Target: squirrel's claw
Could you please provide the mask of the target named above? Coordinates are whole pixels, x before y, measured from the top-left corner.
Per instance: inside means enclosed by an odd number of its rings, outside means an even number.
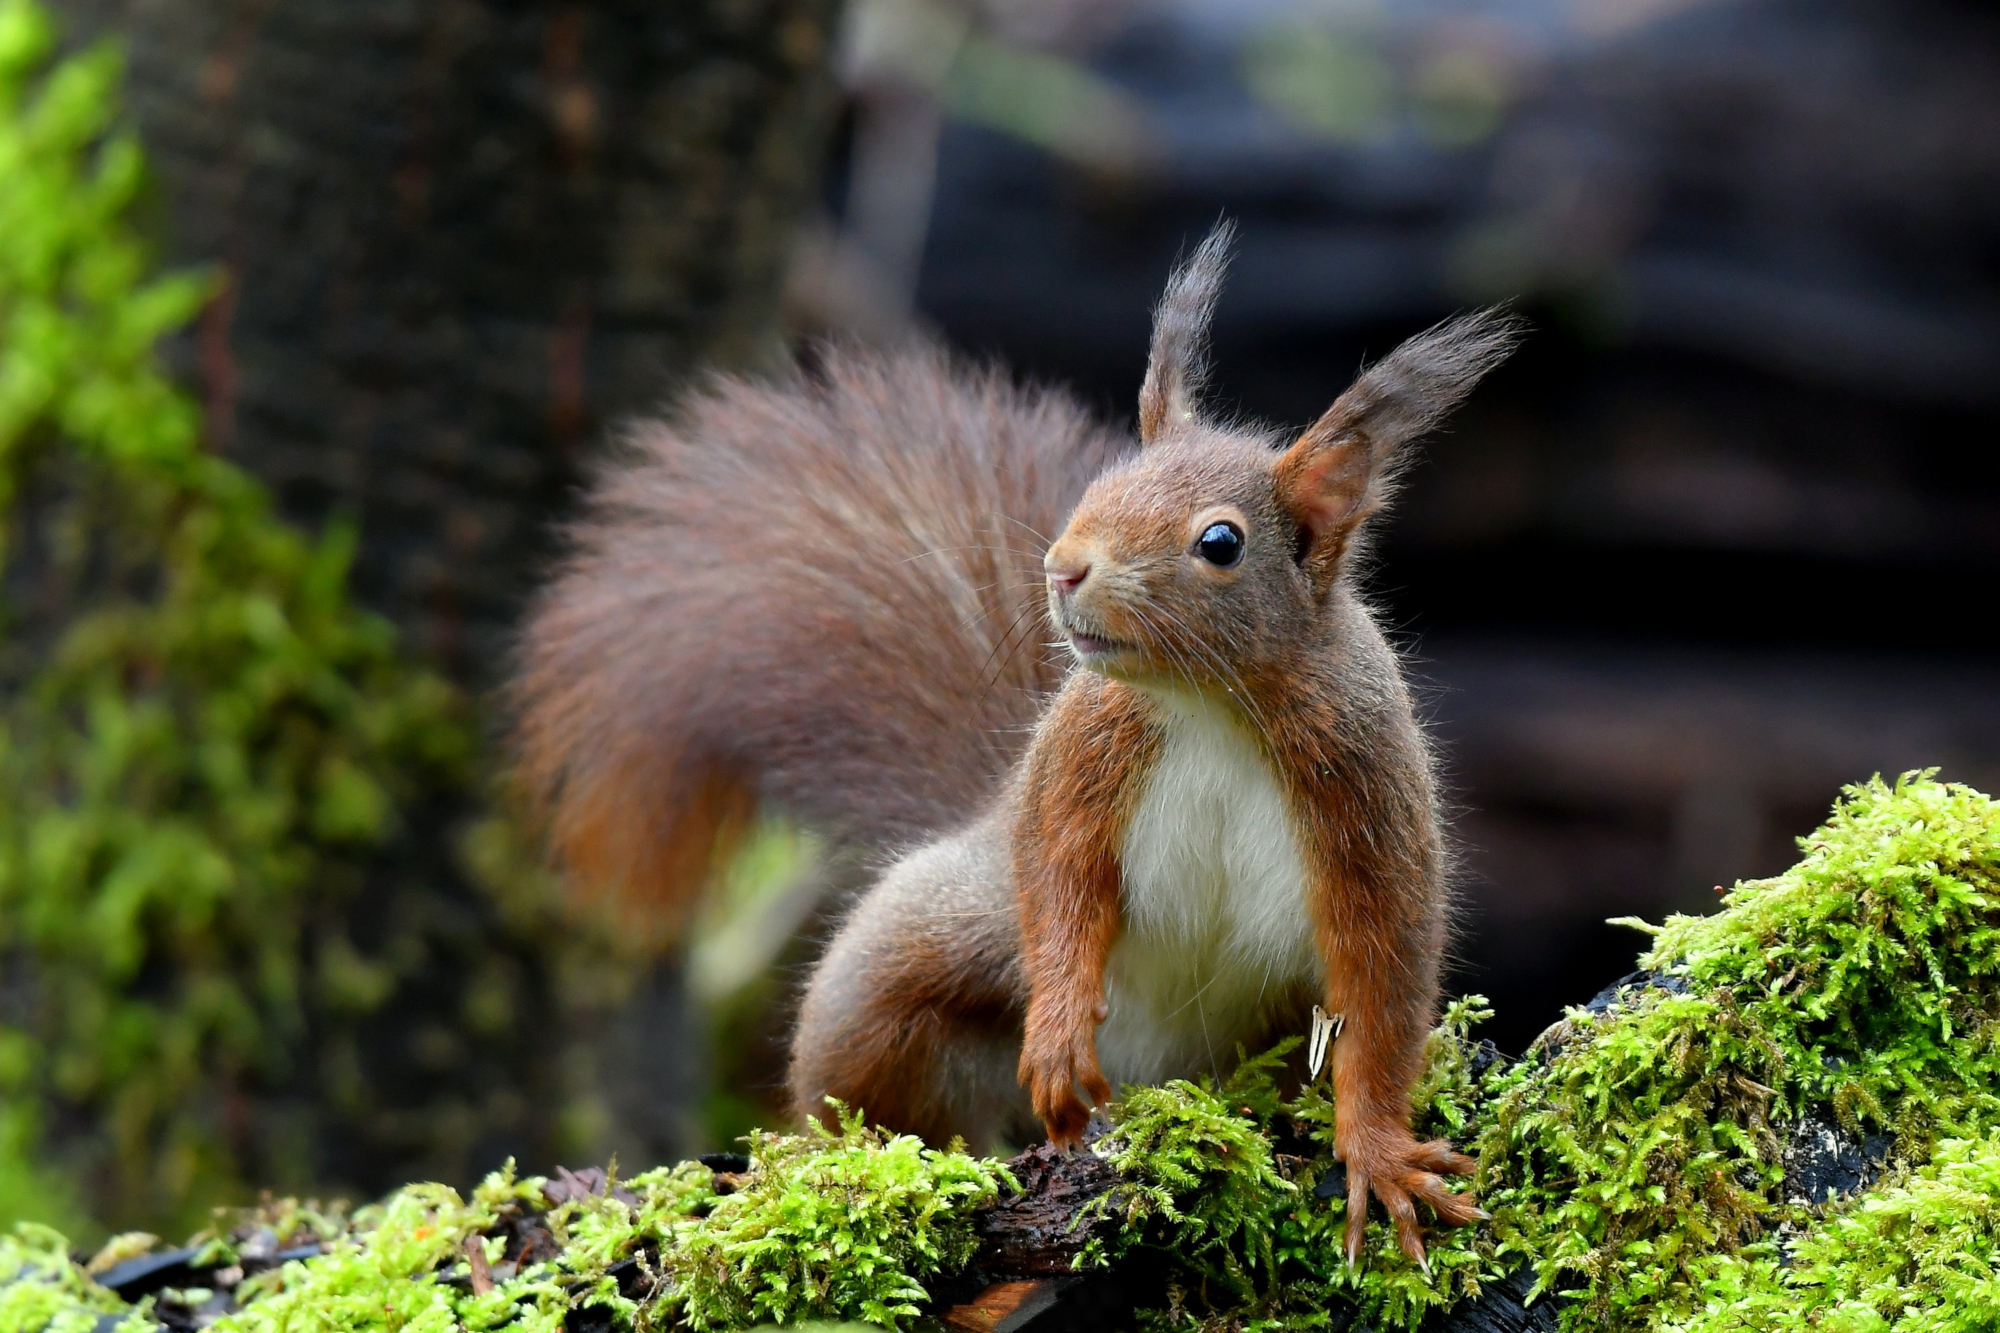
[[[1416,1207],[1418,1199],[1430,1206],[1440,1225],[1456,1227],[1489,1218],[1473,1196],[1448,1189],[1439,1173],[1469,1175],[1477,1164],[1440,1139],[1425,1143],[1410,1143],[1389,1171],[1372,1174],[1348,1154],[1348,1214],[1345,1232],[1345,1247],[1350,1268],[1357,1266],[1364,1241],[1369,1196],[1380,1202],[1395,1226],[1400,1250],[1428,1274],[1428,1260]]]
[[[1344,1240],[1344,1246],[1350,1271],[1358,1270],[1365,1237],[1370,1188],[1366,1175],[1350,1161],[1348,1173],[1348,1207]]]
[[[1031,1061],[1023,1056],[1021,1081],[1027,1085],[1034,1111],[1042,1121],[1051,1143],[1066,1150],[1080,1146],[1094,1107],[1108,1106],[1111,1100],[1111,1087],[1094,1060],[1081,1060],[1074,1056]],[[1090,1100],[1088,1104],[1078,1094],[1079,1085]]]
[[[1490,1216],[1480,1208],[1471,1196],[1450,1191],[1437,1176],[1425,1173],[1414,1176],[1408,1183],[1410,1192],[1430,1205],[1442,1225],[1455,1227],[1486,1219]]]
[[[1055,1146],[1066,1150],[1073,1149],[1080,1144],[1090,1116],[1090,1108],[1072,1093],[1066,1097],[1045,1099],[1039,1096],[1035,1097],[1037,1113],[1042,1120],[1050,1142]]]
[[[1440,1139],[1416,1144],[1407,1164],[1416,1170],[1440,1174],[1469,1175],[1475,1172],[1477,1164],[1474,1159],[1455,1150],[1448,1141]]]

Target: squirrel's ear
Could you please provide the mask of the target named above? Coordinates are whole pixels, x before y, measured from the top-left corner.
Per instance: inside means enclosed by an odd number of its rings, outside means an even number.
[[[1525,332],[1525,322],[1499,306],[1453,318],[1405,342],[1386,358],[1366,370],[1276,463],[1279,497],[1305,530],[1300,556],[1318,588],[1329,582],[1356,528],[1388,500],[1402,446],[1428,431],[1469,394],[1480,379],[1510,354]]]
[[[1206,374],[1206,341],[1213,308],[1221,288],[1235,231],[1233,222],[1225,220],[1217,223],[1191,257],[1174,271],[1155,313],[1149,361],[1139,398],[1139,423],[1141,444],[1150,444],[1171,425],[1195,418],[1194,399]]]

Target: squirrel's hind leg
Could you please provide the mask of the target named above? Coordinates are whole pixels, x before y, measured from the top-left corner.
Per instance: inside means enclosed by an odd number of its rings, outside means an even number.
[[[1009,867],[1008,828],[997,814],[904,856],[863,896],[832,940],[809,982],[793,1043],[790,1086],[798,1112],[828,1118],[827,1096],[863,1112],[869,1123],[919,1135],[936,1147],[960,1136],[976,1151],[1037,1137],[1034,1117],[1016,1077],[1027,988],[1020,964],[1020,936]]]

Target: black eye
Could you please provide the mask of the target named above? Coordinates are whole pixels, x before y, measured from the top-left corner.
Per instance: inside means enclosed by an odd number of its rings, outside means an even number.
[[[1243,533],[1234,523],[1219,522],[1209,526],[1202,534],[1197,544],[1197,550],[1204,559],[1217,567],[1226,568],[1233,566],[1241,559],[1244,543]]]

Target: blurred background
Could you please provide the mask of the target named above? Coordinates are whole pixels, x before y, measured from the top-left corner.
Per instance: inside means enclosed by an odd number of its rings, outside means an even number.
[[[496,774],[510,631],[606,434],[706,367],[771,372],[800,338],[936,336],[1131,417],[1152,303],[1173,260],[1224,215],[1242,235],[1215,329],[1216,395],[1233,412],[1303,426],[1369,357],[1459,308],[1512,299],[1536,333],[1424,456],[1382,537],[1370,581],[1411,660],[1450,775],[1465,904],[1452,984],[1495,1000],[1489,1035],[1510,1050],[1624,971],[1643,940],[1605,918],[1706,910],[1717,887],[1784,867],[1845,782],[1924,766],[1990,791],[2000,786],[2000,19],[1969,0],[547,0],[0,0],[0,359],[11,824],[0,835],[0,1212],[90,1226],[179,1226],[257,1186],[370,1194],[418,1175],[464,1182],[511,1152],[530,1170],[616,1154],[631,1166],[714,1146],[775,1115],[787,1003],[828,907],[812,841],[772,822],[684,939],[636,938],[566,912]],[[187,274],[163,297],[140,273]]]

